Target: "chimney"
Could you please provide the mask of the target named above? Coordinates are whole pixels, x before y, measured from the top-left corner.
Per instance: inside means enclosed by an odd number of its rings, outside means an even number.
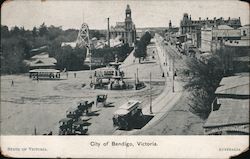
[[[107,19],[107,37],[108,43],[108,47],[110,47],[110,31],[109,20],[109,16]]]
[[[216,17],[214,17],[214,20],[216,20]]]
[[[208,20],[208,17],[205,19]]]
[[[230,20],[230,17],[227,19]]]
[[[201,17],[199,17],[199,21],[201,21]]]

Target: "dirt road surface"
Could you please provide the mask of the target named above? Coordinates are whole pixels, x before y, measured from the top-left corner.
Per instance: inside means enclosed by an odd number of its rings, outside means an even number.
[[[117,135],[136,134],[160,135],[167,134],[202,134],[202,121],[197,117],[188,111],[187,100],[188,92],[185,92],[182,87],[183,83],[176,77],[174,85],[175,91],[172,93],[173,83],[173,68],[170,56],[176,56],[174,66],[177,70],[183,68],[185,63],[183,58],[176,54],[173,48],[168,47],[162,50],[159,38],[152,41],[156,43],[150,44],[147,48],[148,56],[140,65],[134,57],[132,52],[123,63],[121,68],[125,73],[127,83],[135,81],[135,73],[138,71],[139,80],[146,82],[146,87],[140,90],[124,90],[120,91],[116,90],[94,90],[89,87],[91,71],[84,71],[70,72],[67,79],[66,74],[62,74],[62,80],[40,80],[38,81],[29,79],[28,75],[11,75],[1,76],[1,134],[6,135],[33,135],[35,130],[40,135],[51,131],[56,135],[58,134],[59,120],[65,117],[67,108],[76,106],[77,101],[84,100],[95,101],[97,94],[108,93],[108,98],[107,102],[111,104],[107,107],[97,108],[94,104],[92,110],[94,113],[90,117],[89,135],[109,135],[113,134]],[[121,105],[131,99],[142,100],[143,112],[146,115],[150,115],[149,107],[150,95],[151,91],[152,101],[153,118],[141,129],[135,129],[128,131],[117,130],[113,127],[112,118],[113,113]],[[151,71],[152,77],[152,91],[149,90],[149,75]],[[12,79],[14,82],[14,86],[11,86]],[[165,77],[161,77],[164,71]],[[87,84],[83,88],[82,84]],[[73,77],[76,72],[76,78]]]

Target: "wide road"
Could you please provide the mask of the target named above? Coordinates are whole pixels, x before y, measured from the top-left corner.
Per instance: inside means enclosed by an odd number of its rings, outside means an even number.
[[[147,50],[149,50],[155,52],[159,63],[162,73],[164,73],[165,77],[165,86],[164,90],[157,98],[153,100],[152,104],[152,108],[153,114],[150,113],[150,103],[147,103],[147,105],[143,107],[143,111],[142,109],[144,115],[153,115],[154,117],[141,129],[134,129],[130,131],[120,130],[115,131],[114,134],[118,135],[118,134],[122,135],[131,134],[140,134],[140,131],[142,131],[149,128],[160,120],[176,103],[179,100],[183,93],[181,84],[177,81],[173,81],[173,70],[175,70],[173,62],[175,62],[174,60],[180,59],[182,57],[179,55],[172,49],[165,50],[162,45],[162,40],[163,40],[157,33],[155,37],[155,38],[150,41],[153,42],[153,45],[149,45]],[[150,53],[152,53],[148,51],[148,55]],[[168,63],[167,65],[165,64]],[[173,89],[174,86],[174,91]]]
[[[65,118],[67,109],[71,107],[75,107],[77,102],[81,100],[95,101],[97,94],[107,94],[108,98],[107,102],[110,103],[109,107],[97,108],[93,104],[93,113],[89,118],[88,122],[90,123],[88,134],[91,135],[108,135],[113,134],[114,130],[112,120],[113,112],[117,110],[119,106],[131,99],[136,99],[142,101],[145,106],[149,101],[149,89],[148,85],[150,71],[153,77],[152,81],[152,98],[154,99],[160,95],[164,88],[165,79],[161,77],[161,71],[158,56],[154,59],[148,59],[143,64],[139,64],[137,60],[134,63],[133,52],[124,62],[123,70],[124,70],[126,78],[125,80],[131,82],[135,81],[134,76],[138,69],[139,80],[145,82],[147,86],[143,89],[139,90],[111,90],[94,90],[89,87],[91,71],[85,71],[69,72],[68,79],[63,72],[61,76],[64,80],[42,80],[38,81],[30,79],[27,74],[17,75],[11,75],[1,76],[1,120],[0,124],[1,128],[1,133],[4,135],[31,135],[35,133],[39,135],[52,131],[56,135],[58,134],[59,120]],[[12,79],[14,82],[14,86],[11,86]],[[147,50],[152,53],[152,48]],[[83,83],[85,83],[86,87],[82,87]],[[75,79],[74,73],[78,74]]]

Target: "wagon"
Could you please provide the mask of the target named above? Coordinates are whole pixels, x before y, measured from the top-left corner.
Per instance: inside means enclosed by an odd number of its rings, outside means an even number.
[[[99,94],[101,95],[97,95],[96,100],[96,107],[102,107],[106,105],[107,95],[108,94]]]
[[[87,133],[88,129],[88,126],[92,123],[89,123],[85,121],[80,120],[75,122],[72,124],[72,135],[85,135]]]
[[[78,119],[82,114],[81,110],[80,110],[77,108],[69,108],[66,112],[66,117],[69,118],[73,119],[74,121],[78,120]]]
[[[72,133],[72,127],[73,119],[71,118],[64,118],[60,120],[59,123],[59,135],[68,135]]]

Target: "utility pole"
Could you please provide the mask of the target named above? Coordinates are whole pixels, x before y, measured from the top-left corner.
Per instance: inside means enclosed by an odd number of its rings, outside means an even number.
[[[152,90],[151,85],[151,71],[150,74],[150,114],[153,114],[152,107],[152,97],[151,88]]]
[[[34,128],[34,135],[37,135],[36,125]]]
[[[92,53],[91,53],[91,49],[90,48],[88,50],[89,51],[89,56],[90,56],[90,73],[92,69]],[[90,46],[91,47],[91,46]],[[92,75],[91,76],[92,76]]]
[[[138,72],[138,67],[137,70],[137,80],[136,78],[138,84],[139,81],[139,77]]]
[[[173,57],[172,61],[173,59],[172,63],[173,67],[172,65],[173,75],[173,80],[172,78],[173,83],[172,88],[172,92],[175,92],[174,87],[175,74],[174,61],[175,63],[174,55]]]
[[[109,16],[107,19],[107,23],[108,27],[107,25],[108,28],[107,33],[108,47],[110,47],[110,34],[109,21]]]

